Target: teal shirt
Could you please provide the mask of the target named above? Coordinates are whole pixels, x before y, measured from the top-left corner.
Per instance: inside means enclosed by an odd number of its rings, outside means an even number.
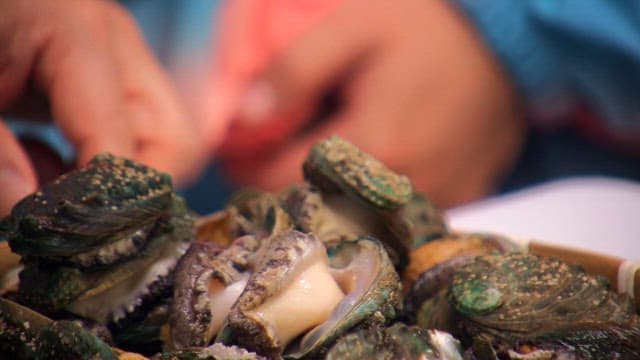
[[[594,113],[611,132],[620,136],[640,138],[640,1],[631,0],[454,0],[477,28],[479,33],[505,66],[540,122],[548,121],[553,122],[566,117],[576,106],[584,106]]]

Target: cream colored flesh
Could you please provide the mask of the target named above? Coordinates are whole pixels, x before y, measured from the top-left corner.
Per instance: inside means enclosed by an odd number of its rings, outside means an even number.
[[[246,285],[250,274],[244,274],[235,282],[225,287],[223,283],[214,278],[209,283],[209,300],[210,312],[212,316],[206,336],[206,341],[210,342],[219,331],[230,309],[242,292]]]
[[[318,325],[327,320],[338,303],[343,299],[344,295],[340,288],[329,272],[325,255],[324,259],[320,258],[311,264],[289,283],[287,287],[280,293],[252,311],[248,312],[246,316],[255,318],[258,322],[269,324],[284,347],[293,339],[305,331]]]
[[[330,270],[330,274],[345,294],[344,298],[336,305],[329,318],[324,322],[315,327],[311,330],[301,339],[298,350],[304,353],[322,339],[325,334],[338,325],[340,320],[344,318],[353,308],[358,301],[368,290],[380,271],[380,259],[370,243],[365,243],[357,247],[353,247],[351,251],[347,250],[342,250],[342,256],[332,259]]]

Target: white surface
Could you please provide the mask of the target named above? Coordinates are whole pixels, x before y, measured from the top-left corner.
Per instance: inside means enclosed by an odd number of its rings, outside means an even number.
[[[640,183],[608,178],[591,177],[587,178],[575,178],[551,182],[521,191],[488,199],[450,210],[446,213],[453,230],[496,232],[518,238],[531,238],[543,242],[590,250],[633,260],[640,260]]]

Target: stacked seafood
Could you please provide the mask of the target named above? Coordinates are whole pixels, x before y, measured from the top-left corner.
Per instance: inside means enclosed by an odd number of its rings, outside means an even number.
[[[236,193],[222,211],[193,221],[187,207],[172,191],[169,179],[139,164],[106,155],[98,157],[86,168],[69,174],[19,203],[4,224],[13,250],[21,255],[24,266],[15,300],[30,308],[0,298],[0,350],[7,349],[26,358],[76,358],[131,359],[136,355],[120,353],[106,345],[111,335],[118,346],[140,351],[139,344],[120,341],[135,334],[122,324],[161,324],[162,346],[145,351],[156,359],[528,359],[640,359],[640,319],[629,296],[610,292],[607,281],[556,259],[523,254],[519,245],[502,236],[451,232],[437,208],[429,200],[413,191],[410,181],[335,135],[313,147],[303,165],[305,182],[275,194],[246,189]],[[109,324],[110,335],[96,331],[100,324]],[[54,317],[47,319],[33,309]]]
[[[237,345],[269,358],[293,358],[316,357],[325,353],[336,339],[354,328],[384,327],[400,315],[404,303],[398,270],[407,264],[414,239],[437,236],[446,230],[436,209],[415,205],[428,203],[422,198],[414,197],[408,178],[396,174],[352,145],[337,137],[332,137],[314,147],[303,166],[306,183],[272,194],[249,190],[236,194],[227,208],[206,220],[199,237],[178,265],[170,322],[171,344],[178,349],[206,346],[215,342]],[[422,227],[412,226],[415,218],[425,220]]]
[[[10,217],[4,221],[5,232],[12,251],[21,255],[24,268],[20,273],[19,289],[16,295],[19,302],[41,312],[55,317],[76,316],[103,327],[127,324],[143,319],[153,308],[171,297],[172,275],[177,260],[183,255],[194,236],[193,219],[184,202],[173,191],[170,177],[143,165],[107,154],[102,154],[94,158],[86,167],[64,175],[18,203],[13,209]]]

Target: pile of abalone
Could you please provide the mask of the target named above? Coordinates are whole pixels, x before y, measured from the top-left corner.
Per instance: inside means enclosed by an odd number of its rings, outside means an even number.
[[[303,165],[305,182],[274,194],[246,189],[235,194],[224,209],[209,216],[195,217],[172,190],[170,178],[136,162],[107,155],[97,156],[86,168],[70,172],[19,203],[1,225],[13,251],[23,256],[18,289],[0,300],[0,350],[24,359],[143,359],[133,351],[158,359],[542,359],[640,358],[640,319],[629,297],[611,292],[606,281],[556,259],[523,254],[519,246],[503,236],[451,232],[437,208],[428,199],[413,191],[410,181],[335,135],[313,147]]]

